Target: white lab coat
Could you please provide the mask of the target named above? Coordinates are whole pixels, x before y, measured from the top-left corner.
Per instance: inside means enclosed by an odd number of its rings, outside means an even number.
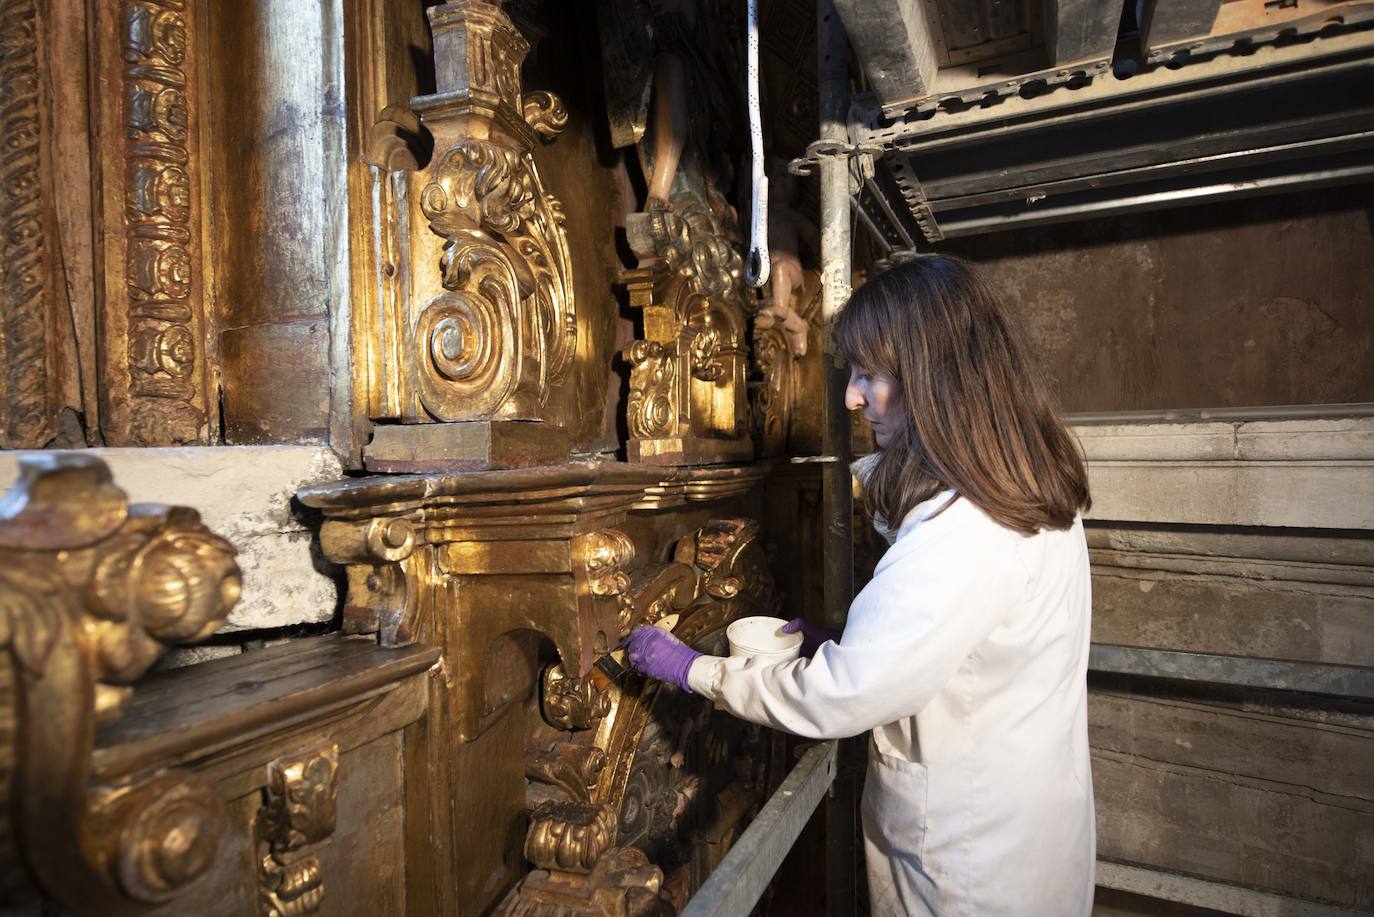
[[[867,587],[854,600],[841,642],[825,642],[811,659],[771,664],[743,657],[700,657],[688,673],[691,688],[738,717],[811,738],[841,738],[872,729],[862,810],[872,915],[900,915],[1053,917],[1090,914],[1094,887],[1095,829],[1087,736],[1086,683],[1090,617],[1089,564],[1081,520],[1065,531],[1045,530],[1029,538],[997,524],[965,498],[956,501],[948,491],[910,511]]]

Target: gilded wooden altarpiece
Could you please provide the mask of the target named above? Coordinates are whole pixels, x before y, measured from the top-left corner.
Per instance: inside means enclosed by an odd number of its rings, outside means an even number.
[[[672,913],[701,880],[766,793],[773,739],[761,731],[712,714],[709,705],[628,673],[607,656],[633,627],[669,618],[687,641],[714,649],[726,623],[741,615],[776,611],[777,599],[753,522],[726,514],[754,504],[762,470],[747,466],[655,471],[645,466],[600,462],[535,469],[350,482],[305,490],[300,498],[323,511],[325,554],[348,570],[345,629],[374,634],[382,644],[428,643],[444,650],[445,678],[432,683],[430,726],[411,743],[428,780],[408,791],[408,812],[429,820],[409,854],[432,862],[437,910],[493,907],[512,914]],[[428,843],[432,837],[454,838],[452,847]],[[461,843],[475,831],[485,843]]]

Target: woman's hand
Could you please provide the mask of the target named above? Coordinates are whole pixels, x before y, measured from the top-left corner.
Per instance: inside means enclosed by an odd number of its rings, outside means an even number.
[[[688,675],[692,662],[703,654],[696,651],[663,629],[653,626],[641,626],[633,631],[626,640],[627,660],[633,668],[642,674],[672,683],[687,693],[693,693],[688,684]]]
[[[801,648],[801,656],[808,658],[812,657],[821,644],[828,641],[839,641],[841,632],[809,624],[803,619],[798,617],[792,619],[780,629],[785,633],[801,633],[803,637]]]

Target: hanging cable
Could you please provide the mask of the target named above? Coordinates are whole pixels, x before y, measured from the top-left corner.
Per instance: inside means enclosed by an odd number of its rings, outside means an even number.
[[[751,191],[750,247],[745,265],[745,280],[751,287],[760,288],[769,280],[770,260],[767,241],[768,182],[765,172],[765,168],[759,92],[759,61],[758,0],[747,0],[747,102],[752,156],[751,169],[752,186]]]

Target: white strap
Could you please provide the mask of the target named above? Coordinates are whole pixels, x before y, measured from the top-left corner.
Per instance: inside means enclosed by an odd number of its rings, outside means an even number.
[[[745,263],[745,280],[751,286],[757,288],[764,286],[770,275],[770,259],[767,242],[768,181],[765,172],[759,93],[759,61],[758,0],[747,0],[748,33],[747,38],[747,98],[752,158],[751,168],[752,188],[750,231],[750,248]]]

